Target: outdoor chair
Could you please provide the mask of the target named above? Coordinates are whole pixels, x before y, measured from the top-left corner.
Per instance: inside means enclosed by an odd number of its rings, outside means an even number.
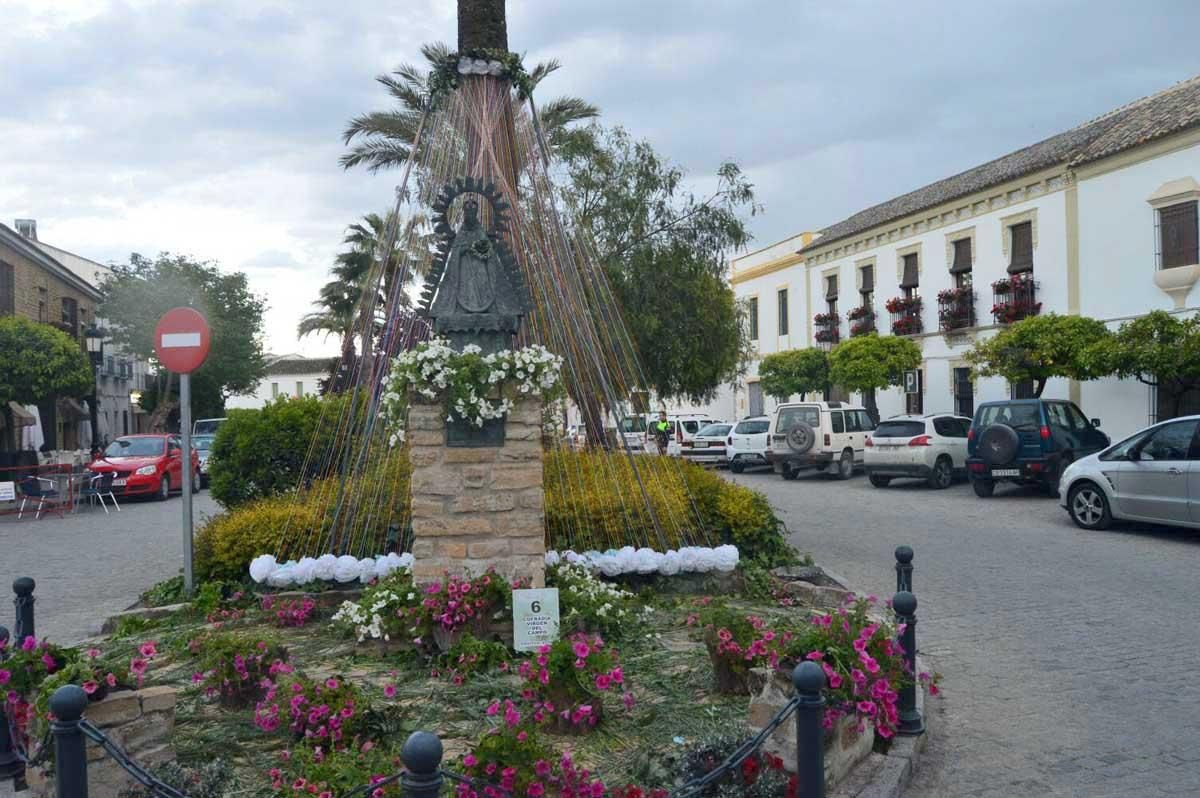
[[[18,521],[22,518],[26,506],[31,502],[37,501],[35,520],[39,519],[44,508],[48,506],[53,510],[58,512],[60,516],[65,518],[62,508],[64,503],[56,486],[52,480],[40,477],[31,476],[25,478],[17,484],[23,501],[18,511]]]
[[[112,489],[114,476],[112,471],[92,477],[87,484],[81,487],[78,496],[81,504],[85,497],[92,507],[97,499],[98,499],[106,514],[110,514],[104,500],[105,495],[109,498],[116,509],[120,513],[120,508]]]

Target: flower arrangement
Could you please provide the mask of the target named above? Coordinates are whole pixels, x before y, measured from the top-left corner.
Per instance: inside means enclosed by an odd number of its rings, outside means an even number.
[[[873,319],[875,314],[872,307],[868,305],[861,305],[852,308],[846,312],[846,318],[851,321],[865,319]]]
[[[814,324],[818,326],[827,326],[840,324],[840,317],[838,313],[834,312],[818,313],[813,318]]]
[[[521,101],[529,98],[533,88],[532,78],[524,69],[520,55],[506,50],[481,48],[466,51],[450,53],[438,62],[429,75],[427,84],[432,104],[436,106],[449,93],[459,88],[463,75],[490,75],[508,80],[516,90]]]
[[[359,690],[344,678],[333,676],[319,682],[299,675],[270,682],[262,699],[255,704],[254,724],[265,733],[275,733],[284,723],[296,740],[328,750],[340,750],[353,743],[364,725],[363,711],[367,705]]]
[[[374,557],[356,558],[351,555],[326,554],[316,558],[310,557],[279,563],[274,555],[264,554],[254,558],[249,565],[249,575],[254,582],[275,587],[286,587],[317,582],[336,582],[342,584],[358,581],[365,585],[399,570],[411,567],[413,560],[411,553],[399,554],[393,553]]]
[[[1005,302],[999,302],[993,305],[991,312],[996,323],[1008,324],[1032,316],[1039,315],[1043,303],[1033,301],[1032,297],[1016,299]]]
[[[919,312],[922,306],[922,298],[919,296],[901,296],[889,299],[885,304],[886,309],[891,313],[912,313]]]
[[[563,359],[540,345],[484,355],[478,345],[468,344],[460,352],[453,349],[445,339],[434,338],[393,359],[391,371],[384,383],[380,411],[389,429],[393,445],[404,439],[404,415],[408,392],[412,391],[430,400],[443,398],[449,421],[459,421],[481,427],[489,420],[501,418],[513,407],[513,399],[519,396],[539,396],[546,400],[554,398],[559,391]]]
[[[920,333],[922,329],[922,323],[919,315],[911,315],[905,314],[894,319],[891,326],[893,334],[898,335],[907,335]]]
[[[252,705],[260,699],[277,676],[294,672],[285,649],[274,641],[223,632],[209,632],[192,639],[187,645],[191,654],[200,659],[191,682],[201,688],[208,697],[217,697],[223,705],[235,707]]]
[[[511,700],[505,704],[502,716],[498,711],[494,716],[502,719],[461,760],[462,771],[472,780],[486,783],[480,790],[469,784],[460,784],[455,794],[458,798],[547,798],[551,796],[596,796],[602,798],[606,793],[605,785],[588,771],[577,766],[568,752],[557,756],[542,741]]]
[[[973,286],[965,285],[939,291],[937,298],[940,303],[958,302],[975,297],[974,296]]]
[[[506,673],[511,670],[512,653],[505,644],[493,641],[482,640],[465,631],[458,641],[442,658],[446,675],[455,686],[460,685],[473,676],[494,671]]]
[[[306,596],[300,599],[292,599],[280,600],[273,596],[268,595],[262,597],[261,606],[263,612],[274,615],[274,624],[280,628],[293,627],[302,627],[308,622],[316,607],[316,602],[311,598]]]
[[[938,315],[940,329],[947,331],[972,326],[974,322],[974,304],[975,294],[972,286],[962,286],[941,291],[938,295],[939,305]]]
[[[1034,283],[1032,272],[1021,272],[991,283],[994,294],[1003,294],[1014,293],[1032,287]]]
[[[628,630],[638,614],[636,596],[632,593],[600,580],[586,567],[562,560],[549,568],[547,574],[547,585],[559,588],[564,613],[561,620],[561,628],[614,636]],[[648,606],[643,612],[652,610]]]
[[[791,630],[775,630],[768,628],[764,620],[718,603],[707,603],[699,612],[688,616],[688,624],[698,626],[712,663],[718,692],[726,694],[743,694],[748,692],[748,680],[750,669],[758,667],[780,668],[801,656],[804,649],[803,639],[797,644],[797,634]]]
[[[420,598],[411,576],[411,570],[406,568],[392,573],[367,588],[357,602],[345,600],[332,617],[334,625],[352,630],[358,641],[363,642],[368,639],[382,640],[403,639],[409,631],[409,625],[406,621],[408,610],[419,605]]]
[[[545,558],[546,565],[552,568],[565,561],[611,578],[625,574],[659,574],[665,576],[672,576],[683,573],[733,572],[739,563],[739,549],[735,546],[727,544],[715,548],[703,547],[683,547],[678,550],[658,552],[648,548],[636,548],[629,546],[604,552],[588,551],[581,554],[570,550],[561,552],[547,551]]]
[[[551,724],[557,730],[583,732],[594,728],[602,718],[604,697],[613,693],[622,693],[622,699],[627,709],[632,707],[634,699],[628,689],[617,651],[606,643],[599,635],[578,633],[541,647],[533,659],[521,662],[517,673],[525,680],[522,698],[532,704],[532,719],[539,724]],[[488,709],[489,716],[499,714],[500,703],[496,700]]]

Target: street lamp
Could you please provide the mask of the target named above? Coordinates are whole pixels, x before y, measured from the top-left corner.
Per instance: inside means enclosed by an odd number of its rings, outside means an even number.
[[[98,419],[98,385],[100,368],[103,362],[103,344],[105,331],[93,325],[87,328],[84,334],[87,350],[94,370],[93,389],[89,409],[91,432],[91,446],[93,450],[97,447],[99,442]]]

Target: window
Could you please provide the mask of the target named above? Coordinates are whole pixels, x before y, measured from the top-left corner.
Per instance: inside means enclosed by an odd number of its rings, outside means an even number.
[[[874,280],[874,265],[868,265],[861,268],[861,280],[860,287],[861,307],[868,308],[873,304]]]
[[[777,296],[778,318],[778,336],[784,336],[789,334],[788,294],[788,288],[778,289]]]
[[[856,411],[845,411],[845,432],[857,432],[862,431]]]
[[[1197,201],[1191,201],[1158,209],[1160,261],[1160,267],[1164,269],[1200,263],[1200,251],[1198,251],[1198,232]]]
[[[15,277],[14,268],[11,264],[0,262],[0,315],[15,314]]]
[[[1200,391],[1194,390],[1188,390],[1180,395],[1164,390],[1160,385],[1155,391],[1156,421],[1163,421],[1183,416],[1200,414]]]
[[[910,253],[903,256],[903,264],[902,277],[900,286],[906,298],[913,298],[919,295],[919,266],[917,253]]]
[[[279,393],[279,383],[271,383],[271,394],[272,398],[278,397]]]
[[[966,367],[960,367],[953,370],[953,383],[954,405],[955,412],[961,416],[970,417],[974,416],[974,387],[971,380],[970,369]]]
[[[1046,413],[1050,427],[1056,430],[1067,432],[1071,431],[1071,424],[1064,405],[1057,403],[1046,403]]]
[[[759,339],[759,327],[758,298],[752,296],[749,300],[749,317],[750,339],[756,341]]]
[[[296,397],[299,398],[304,396],[304,385],[302,381],[296,381]]]
[[[919,415],[923,413],[923,370],[918,369],[916,372],[917,378],[917,391],[914,393],[906,393],[906,413],[914,415]]]
[[[963,238],[952,242],[954,255],[950,271],[954,278],[956,287],[966,287],[971,285],[972,279],[972,238]]]
[[[1032,222],[1027,221],[1009,227],[1009,232],[1011,237],[1010,262],[1007,271],[1011,274],[1033,271]]]
[[[125,410],[127,411],[122,411],[123,421],[123,434],[128,436],[129,432],[129,411]]]
[[[749,415],[754,416],[762,415],[764,410],[764,399],[761,384],[757,382],[748,383],[748,393]]]
[[[798,424],[802,423],[814,428],[820,428],[820,408],[813,406],[801,406],[797,407],[787,407],[779,409],[775,432],[778,435],[785,434]]]
[[[759,434],[767,432],[769,427],[769,421],[756,420],[754,421],[743,421],[738,423],[733,430],[734,434]]]
[[[838,286],[837,274],[829,275],[826,279],[826,292],[827,310],[830,315],[837,314]]]
[[[1028,380],[1010,385],[1010,398],[1015,400],[1022,399],[1031,399],[1035,398],[1035,387],[1032,380]]]
[[[1152,432],[1140,449],[1141,458],[1145,460],[1164,461],[1188,460],[1197,426],[1200,422],[1191,420],[1167,424]]]
[[[934,430],[939,436],[948,437],[957,437],[958,426],[953,419],[942,417],[932,419]]]
[[[38,292],[39,297],[38,314],[38,321],[41,323],[48,323],[48,293],[46,287],[39,287]]]
[[[875,424],[869,413],[864,410],[853,411],[858,417],[859,427],[860,431],[873,431],[875,428]]]
[[[903,421],[890,420],[881,422],[875,430],[874,438],[911,438],[925,433],[925,424],[920,421]]]
[[[846,430],[843,415],[841,411],[830,411],[831,427],[833,433],[844,433]]]
[[[61,301],[62,308],[61,317],[62,322],[70,331],[72,336],[77,336],[79,328],[78,324],[79,314],[77,300],[67,297],[63,297]]]

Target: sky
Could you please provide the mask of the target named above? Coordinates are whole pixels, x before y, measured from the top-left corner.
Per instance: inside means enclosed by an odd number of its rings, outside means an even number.
[[[564,67],[541,85],[538,98],[575,94],[601,107],[603,123],[621,125],[684,168],[696,194],[712,187],[715,168],[726,159],[738,162],[754,184],[763,212],[751,219],[752,248],[830,224],[863,208],[1032,143],[1200,72],[1200,51],[1194,44],[1200,5],[1190,0],[989,2],[728,0],[508,0],[510,49],[524,53],[526,64],[555,57]],[[373,77],[403,62],[417,62],[423,41],[456,41],[453,0],[0,0],[0,221],[35,217],[41,240],[102,262],[126,262],[130,253],[181,252],[247,273],[253,290],[267,297],[267,351],[336,354],[335,340],[296,339],[295,326],[323,283],[347,224],[390,206],[398,174],[345,171],[338,164],[347,119],[388,105]]]

